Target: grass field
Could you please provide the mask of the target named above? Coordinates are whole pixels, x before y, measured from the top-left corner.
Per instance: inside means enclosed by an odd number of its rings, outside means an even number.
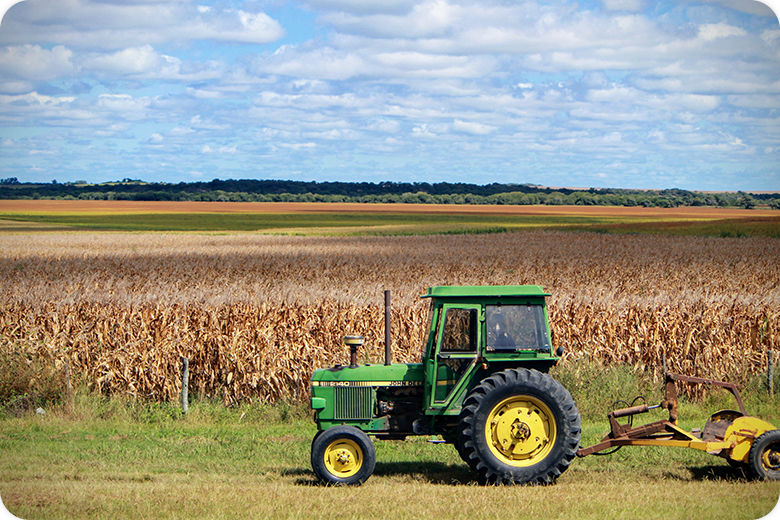
[[[231,410],[214,403],[194,403],[186,420],[171,406],[113,399],[107,401],[88,396],[77,401],[73,414],[51,411],[47,416],[0,420],[0,496],[8,509],[21,518],[105,518],[115,520],[127,518],[374,518],[491,519],[505,517],[588,520],[654,518],[687,520],[692,518],[750,520],[764,516],[779,502],[780,482],[752,482],[719,459],[693,450],[648,448],[623,449],[612,456],[577,459],[555,485],[543,487],[486,487],[479,485],[452,446],[431,444],[424,438],[411,438],[404,441],[375,441],[378,462],[374,475],[360,488],[325,487],[318,485],[309,465],[309,446],[315,430],[306,410],[295,406],[242,406]],[[683,406],[684,427],[702,426],[702,408]],[[603,434],[605,423],[585,422],[583,442],[593,442]]]

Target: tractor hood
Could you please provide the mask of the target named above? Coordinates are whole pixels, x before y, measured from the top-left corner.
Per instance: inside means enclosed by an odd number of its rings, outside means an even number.
[[[422,386],[424,374],[421,362],[413,364],[371,365],[358,366],[354,368],[344,366],[338,366],[328,369],[318,369],[312,374],[311,387],[376,387],[399,386]]]

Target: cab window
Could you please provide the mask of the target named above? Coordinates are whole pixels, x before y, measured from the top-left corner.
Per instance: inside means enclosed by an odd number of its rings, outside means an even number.
[[[446,312],[445,322],[442,334],[441,346],[440,351],[445,352],[472,351],[476,350],[476,310],[472,309],[458,308],[448,308]]]
[[[544,309],[542,305],[486,305],[487,350],[533,350],[550,351],[550,343],[544,317]]]

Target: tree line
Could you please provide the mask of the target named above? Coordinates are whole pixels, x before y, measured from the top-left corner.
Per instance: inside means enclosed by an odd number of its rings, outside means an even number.
[[[780,193],[766,193],[724,192],[712,193],[673,189],[656,190],[551,188],[530,184],[505,184],[495,183],[483,185],[463,183],[347,182],[314,182],[279,180],[225,180],[215,179],[209,182],[152,183],[127,178],[120,181],[95,184],[80,182],[23,183],[14,178],[0,179],[0,199],[119,200],[148,201],[220,201],[243,202],[324,202],[450,204],[521,205],[588,205],[657,207],[708,206],[754,208],[759,206],[780,209]]]

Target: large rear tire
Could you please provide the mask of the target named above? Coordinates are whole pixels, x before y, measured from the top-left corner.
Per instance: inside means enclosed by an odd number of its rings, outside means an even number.
[[[581,433],[580,415],[570,394],[561,384],[548,375],[535,370],[509,369],[485,378],[465,399],[458,426],[460,454],[483,482],[501,484],[551,484],[568,468],[577,453]]]
[[[340,425],[332,427],[317,434],[312,442],[311,455],[311,463],[315,474],[323,482],[329,484],[359,485],[365,482],[375,470],[376,456],[374,445],[370,439],[364,432],[353,426]]]

